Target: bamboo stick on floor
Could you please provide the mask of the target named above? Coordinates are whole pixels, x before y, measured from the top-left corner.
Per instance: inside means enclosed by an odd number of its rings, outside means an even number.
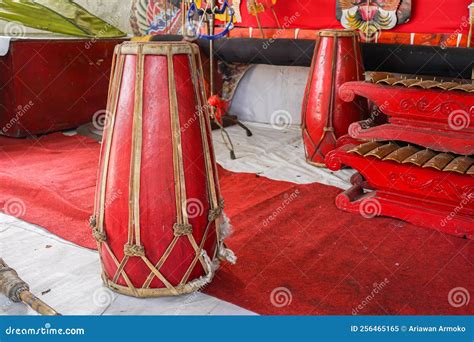
[[[0,258],[0,292],[3,294],[13,302],[21,302],[28,306],[41,315],[54,316],[60,314],[29,291],[29,285],[21,279],[16,271],[10,267]]]

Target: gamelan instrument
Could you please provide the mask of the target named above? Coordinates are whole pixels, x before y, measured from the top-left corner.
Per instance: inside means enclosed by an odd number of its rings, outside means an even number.
[[[354,102],[348,103],[341,100],[337,95],[337,91],[342,84],[349,81],[363,80],[364,74],[357,32],[350,30],[324,30],[319,32],[319,38],[316,44],[309,77],[304,97],[302,109],[302,130],[307,162],[319,167],[324,167],[324,156],[336,147],[336,140],[347,133],[347,129],[352,122],[361,120],[367,113],[367,102],[360,98]]]
[[[21,279],[16,271],[10,267],[0,258],[0,293],[4,294],[7,298],[13,302],[21,302],[30,307],[35,311],[42,315],[46,315],[50,316],[55,315],[61,315],[29,291],[30,290],[29,285]]]
[[[326,163],[331,170],[338,170],[345,166],[351,166],[359,172],[352,179],[353,187],[336,197],[336,204],[340,209],[371,216],[391,216],[422,226],[461,237],[474,238],[474,85],[470,83],[416,79],[377,73],[369,75],[367,82],[349,82],[340,87],[340,97],[346,101],[352,101],[358,96],[366,97],[388,116],[388,123],[372,126],[370,120],[355,123],[348,129],[353,141],[344,144],[326,157]]]
[[[137,43],[120,44],[115,50],[115,60],[108,100],[108,116],[102,145],[94,214],[90,219],[103,267],[103,280],[109,288],[123,294],[139,297],[178,295],[199,290],[211,281],[220,259],[235,262],[235,257],[224,245],[223,240],[227,233],[229,225],[224,213],[210,131],[209,110],[203,83],[203,76],[198,46],[185,42]]]
[[[388,124],[374,126],[365,120],[351,124],[349,131],[353,138],[367,140],[373,139],[386,140],[400,140],[401,135],[405,141],[443,152],[452,152],[462,155],[474,155],[474,122],[472,118],[474,114],[474,86],[472,82],[464,83],[397,76],[387,73],[369,73],[366,82],[349,82],[341,86],[339,90],[339,96],[343,101],[351,102],[362,97],[368,99],[378,107],[388,118]]]

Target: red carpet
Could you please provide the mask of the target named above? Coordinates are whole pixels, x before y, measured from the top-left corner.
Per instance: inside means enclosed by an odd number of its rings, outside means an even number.
[[[27,140],[0,137],[0,209],[6,213],[46,228],[51,232],[65,239],[89,248],[96,248],[96,242],[91,238],[87,222],[92,210],[97,166],[100,146],[98,142],[81,136],[67,137],[60,133],[56,133],[37,140]]]
[[[474,248],[472,242],[410,225],[391,219],[378,218],[369,220],[337,210],[333,203],[335,195],[341,190],[319,184],[301,185],[274,181],[249,174],[236,174],[220,169],[221,186],[226,202],[226,210],[234,226],[234,234],[227,243],[239,257],[237,265],[223,267],[206,291],[210,294],[261,314],[348,314],[455,314],[474,314],[473,300],[467,301],[474,292],[472,277]],[[30,222],[35,223],[66,239],[87,247],[94,247],[86,221],[91,211],[99,144],[88,139],[55,134],[35,141],[0,139],[0,207]]]

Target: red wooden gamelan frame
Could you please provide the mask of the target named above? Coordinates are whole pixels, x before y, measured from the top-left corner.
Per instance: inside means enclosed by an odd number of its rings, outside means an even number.
[[[364,157],[354,153],[347,152],[357,145],[348,144],[328,154],[326,158],[326,165],[332,170],[338,170],[345,166],[349,166],[359,171],[351,180],[353,186],[336,197],[336,206],[340,209],[355,213],[359,213],[365,217],[386,216],[398,218],[417,225],[433,229],[461,237],[474,238],[474,177],[462,175],[452,172],[443,172],[427,168],[423,168],[409,164],[401,164],[389,161],[382,161],[372,157]]]
[[[412,88],[401,86],[392,86],[360,81],[361,82],[348,82],[339,88],[339,95],[344,101],[351,102],[357,95],[365,97],[378,106],[389,118],[389,123],[369,128],[366,121],[354,123],[349,127],[349,132],[353,138],[364,140],[399,140],[416,144],[442,152],[451,152],[463,155],[474,155],[474,94],[462,91],[450,91],[430,89]]]
[[[439,151],[452,152],[463,155],[472,155],[474,151],[474,94],[466,92],[391,86],[366,82],[349,82],[340,87],[339,94],[344,101],[351,101],[358,95],[365,97],[374,102],[389,118],[389,123],[367,128],[364,122],[354,123],[349,129],[350,136],[342,137],[338,143],[338,148],[327,155],[325,160],[327,167],[334,171],[349,166],[359,171],[352,178],[352,187],[336,197],[336,206],[343,210],[360,214],[366,217],[385,216],[398,218],[415,224],[461,237],[474,238],[474,177],[470,175],[441,171],[435,169],[390,161],[384,161],[368,156],[362,156],[350,151],[359,143],[354,139],[371,140],[396,140],[416,144]],[[461,122],[453,117],[453,113],[461,116]]]

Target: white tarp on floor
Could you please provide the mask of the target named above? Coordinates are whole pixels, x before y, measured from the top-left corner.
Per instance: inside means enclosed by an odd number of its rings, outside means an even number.
[[[10,266],[14,267],[23,279],[30,284],[32,292],[64,315],[247,315],[252,313],[246,310],[205,294],[198,293],[177,297],[146,299],[147,300],[118,295],[103,287],[100,275],[99,257],[97,252],[80,247],[63,240],[38,227],[4,215],[0,213],[0,252]],[[4,297],[0,295],[0,314],[15,315],[26,315],[35,313],[22,304],[11,303]]]
[[[227,149],[223,142],[219,132],[214,132],[214,137],[217,160],[224,168],[234,172],[240,172],[255,173],[274,180],[280,180],[303,184],[318,182],[319,183],[338,187],[346,190],[350,185],[349,180],[354,170],[345,170],[334,172],[324,168],[317,168],[305,162],[305,155],[300,128],[295,125],[283,128],[277,125],[267,125],[251,123],[245,123],[253,133],[253,137],[247,137],[244,130],[236,126],[227,129],[234,144],[237,160],[231,160]]]

